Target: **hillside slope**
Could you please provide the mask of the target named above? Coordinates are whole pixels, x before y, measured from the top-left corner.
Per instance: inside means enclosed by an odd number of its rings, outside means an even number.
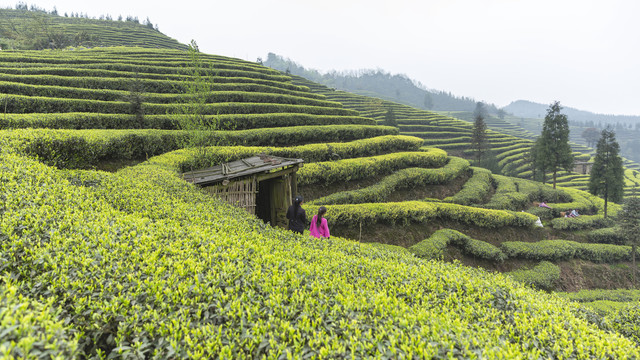
[[[384,124],[386,119],[391,115],[401,134],[415,136],[425,139],[424,144],[444,149],[455,155],[472,158],[472,151],[470,141],[473,127],[468,112],[434,112],[380,99],[332,89],[309,81],[301,77],[293,76],[294,83],[303,86],[307,86],[314,92],[325,96],[332,101],[343,103],[346,108],[359,111],[362,115],[374,118],[380,124]],[[499,169],[504,175],[523,178],[531,178],[531,166],[526,159],[533,142],[532,132],[496,118],[491,118],[487,122],[491,124],[488,133],[488,139],[491,150],[496,156]],[[583,190],[587,189],[588,175],[571,172],[560,171],[557,185]],[[635,171],[638,167],[637,163],[625,159],[625,194],[630,195],[634,193],[640,181],[640,176]],[[589,160],[594,150],[583,145],[571,143],[576,161],[584,162]],[[458,116],[468,121],[460,120]]]
[[[11,325],[5,332],[17,340],[4,350],[17,357],[47,351],[58,357],[223,358],[334,358],[357,357],[394,358],[541,358],[639,358],[638,345],[593,320],[599,318],[576,304],[521,286],[534,271],[555,270],[556,262],[576,260],[613,267],[628,264],[629,247],[605,244],[576,245],[569,240],[546,243],[544,237],[571,226],[607,225],[601,217],[602,200],[573,189],[554,191],[540,184],[493,175],[439,149],[425,146],[421,137],[399,135],[398,128],[376,125],[376,121],[273,70],[238,59],[200,54],[213,68],[214,90],[207,99],[205,118],[221,127],[208,135],[206,152],[181,148],[189,134],[176,129],[174,109],[185,105],[189,77],[181,70],[190,64],[185,52],[135,48],[108,48],[77,51],[28,51],[0,53],[3,115],[0,119],[0,253],[0,299],[11,307]],[[181,173],[262,153],[305,159],[299,175],[300,190],[307,196],[309,216],[320,204],[326,204],[333,235],[331,239],[313,239],[276,228],[201,191],[183,180]],[[428,259],[448,259],[456,250],[488,267],[512,261],[508,276]],[[586,214],[579,222],[548,221],[544,231],[535,228],[536,216],[552,216],[572,207]],[[137,119],[127,99],[133,82],[143,84],[143,119]],[[540,214],[531,202],[545,198],[554,208]],[[115,162],[116,172],[93,170]],[[527,245],[516,241],[526,233]],[[34,315],[47,321],[34,324]]]
[[[11,49],[59,49],[67,47],[130,46],[186,50],[187,46],[151,27],[132,21],[124,21],[102,20],[54,15],[40,11],[34,11],[7,9],[0,9],[0,45],[4,50]]]

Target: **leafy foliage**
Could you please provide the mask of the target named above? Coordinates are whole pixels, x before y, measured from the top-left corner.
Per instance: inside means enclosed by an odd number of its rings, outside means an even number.
[[[359,180],[378,175],[388,174],[397,170],[409,167],[416,167],[439,168],[448,162],[448,158],[446,152],[438,149],[429,149],[429,151],[417,152],[401,152],[371,157],[359,157],[355,159],[344,159],[340,160],[307,164],[298,172],[298,184],[305,185],[320,183],[329,184],[354,180]]]
[[[428,238],[415,245],[411,246],[408,250],[419,257],[429,259],[443,259],[447,245],[452,245],[460,248],[464,253],[477,258],[500,262],[504,260],[505,256],[500,249],[486,242],[473,239],[466,235],[455,230],[449,229],[443,229],[435,232]]]
[[[427,185],[441,184],[445,184],[457,177],[461,176],[469,167],[468,161],[460,158],[450,158],[448,164],[442,167],[434,169],[412,168],[403,169],[385,177],[379,182],[371,186],[355,190],[336,193],[314,200],[312,204],[321,204],[325,205],[334,204],[355,204],[371,202],[383,202],[392,193],[398,190],[417,188]]]
[[[560,278],[560,267],[548,261],[542,261],[531,269],[520,269],[506,273],[506,275],[511,277],[515,280],[542,290],[549,290],[553,289],[556,283]]]
[[[4,358],[36,359],[75,358],[78,354],[78,334],[58,319],[59,312],[55,308],[51,300],[45,303],[41,303],[26,298],[19,293],[19,287],[12,283],[6,276],[0,280],[0,333],[2,340],[0,344],[0,352]]]
[[[99,187],[70,184],[67,174],[25,158],[4,152],[0,160],[4,240],[0,245],[11,271],[24,282],[21,290],[34,297],[47,295],[83,334],[79,344],[85,356],[180,358],[192,357],[302,357],[310,354],[320,357],[416,357],[438,358],[455,357],[540,356],[587,358],[604,354],[611,357],[640,356],[631,342],[614,334],[602,332],[573,315],[574,306],[556,298],[543,297],[499,276],[450,264],[424,261],[405,255],[339,239],[317,241],[264,225],[240,211],[207,197],[180,180],[176,173],[148,164],[101,177]],[[415,326],[430,329],[428,333],[415,330]]]

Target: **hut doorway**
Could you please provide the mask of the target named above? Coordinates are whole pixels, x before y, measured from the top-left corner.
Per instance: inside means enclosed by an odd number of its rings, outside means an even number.
[[[303,164],[303,159],[289,159],[261,154],[253,157],[219,165],[211,168],[184,173],[183,178],[187,181],[203,187],[205,191],[235,206],[243,208],[247,211],[273,226],[287,227],[286,211],[292,203],[292,197],[297,191],[297,179],[296,172]]]
[[[291,203],[292,193],[289,184],[290,176],[286,176],[260,181],[258,184],[258,191],[256,195],[256,216],[264,221],[276,226],[287,227],[288,223],[286,216],[286,212]]]

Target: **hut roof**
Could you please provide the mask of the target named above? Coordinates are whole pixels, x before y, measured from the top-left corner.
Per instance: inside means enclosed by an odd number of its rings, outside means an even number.
[[[303,159],[286,158],[264,154],[260,154],[255,156],[219,165],[205,169],[188,172],[183,173],[183,178],[187,181],[196,185],[204,186],[250,175],[257,174],[268,173],[276,169],[280,169],[303,163]]]

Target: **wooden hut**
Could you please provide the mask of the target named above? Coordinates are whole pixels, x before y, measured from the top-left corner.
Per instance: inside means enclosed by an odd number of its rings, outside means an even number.
[[[286,211],[292,203],[292,198],[297,192],[296,172],[302,166],[303,160],[261,154],[252,157],[219,165],[210,168],[183,173],[183,177],[186,181],[202,187],[207,192],[235,206],[240,207],[275,226],[287,227]]]
[[[593,166],[593,162],[575,162],[574,165],[574,172],[581,174],[588,175],[589,175]]]

